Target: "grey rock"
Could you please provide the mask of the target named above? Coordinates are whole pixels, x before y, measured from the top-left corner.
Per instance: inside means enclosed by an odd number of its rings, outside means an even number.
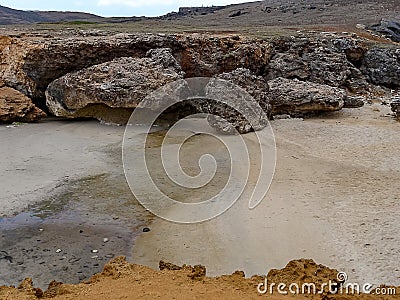
[[[363,40],[357,38],[347,37],[337,37],[332,40],[332,43],[334,47],[335,48],[341,52],[345,53],[348,60],[352,62],[353,63],[357,63],[361,61],[368,49],[367,43]]]
[[[270,87],[269,96],[272,109],[272,115],[278,115],[287,114],[293,117],[299,117],[322,112],[335,111],[341,110],[344,106],[346,96],[346,92],[339,88],[309,82],[305,82],[293,79],[278,78],[268,82]]]
[[[395,21],[382,19],[379,24],[377,24],[367,27],[367,29],[375,31],[389,38],[395,42],[400,42],[400,23],[399,23]]]
[[[184,74],[179,65],[172,55],[171,49],[156,49],[148,51],[146,58],[123,57],[115,59],[109,62],[87,68],[80,71],[68,74],[52,82],[46,90],[46,102],[49,109],[54,115],[71,118],[90,117],[116,123],[126,123],[133,109],[148,95],[162,86],[179,79],[183,78]]]
[[[345,98],[344,108],[359,108],[364,106],[365,102],[365,98],[363,96],[359,96],[349,95]]]
[[[266,71],[266,75],[268,80],[280,77],[291,79],[295,78],[303,81],[307,81],[334,86],[334,87],[345,86],[349,78],[353,75],[361,75],[347,59],[346,55],[343,51],[339,50],[332,45],[330,41],[321,39],[321,40],[306,38],[298,38],[292,37],[276,48],[276,53],[272,58]]]
[[[207,88],[222,99],[225,99],[229,105],[223,105],[219,104],[211,106],[208,112],[209,113],[208,120],[210,125],[215,128],[218,132],[226,134],[233,134],[238,133],[242,134],[263,129],[267,123],[267,115],[270,111],[270,106],[268,102],[268,93],[269,87],[267,82],[260,76],[254,75],[249,69],[239,68],[231,72],[225,73],[215,76],[215,80],[211,80]],[[219,79],[233,85],[226,90],[221,89]]]
[[[387,87],[392,88],[400,87],[400,48],[374,48],[367,51],[362,61],[362,64],[360,69],[370,82],[376,85],[382,85]]]

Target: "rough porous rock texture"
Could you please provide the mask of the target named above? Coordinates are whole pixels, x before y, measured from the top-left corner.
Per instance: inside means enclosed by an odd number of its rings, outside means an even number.
[[[365,102],[365,97],[361,96],[357,96],[349,95],[345,98],[344,104],[344,108],[359,108],[364,106]]]
[[[144,34],[117,34],[111,36],[107,34],[85,35],[80,32],[69,36],[67,32],[60,36],[44,36],[39,35],[32,39],[4,37],[0,38],[0,56],[2,63],[0,67],[0,77],[7,85],[20,91],[33,99],[44,99],[45,91],[48,85],[54,80],[68,73],[80,70],[87,67],[107,62],[120,57],[144,57],[147,51],[154,48],[178,48],[176,37],[172,36]]]
[[[328,294],[329,288],[321,285],[331,282],[332,286],[340,283],[337,277],[339,271],[338,271],[316,263],[310,259],[301,259],[289,262],[286,267],[280,270],[274,269],[269,271],[267,276],[268,282],[279,283],[283,283],[289,286],[292,284],[296,284],[301,287],[304,284],[310,283],[314,283],[317,291],[323,291]]]
[[[133,109],[148,95],[159,88],[169,83],[182,78],[184,74],[176,60],[172,55],[171,49],[156,49],[148,51],[146,58],[139,58],[125,57],[115,59],[109,62],[87,68],[80,71],[68,74],[52,82],[46,91],[47,103],[48,108],[54,115],[59,116],[72,118],[83,117],[95,117],[103,119],[107,117],[102,111],[107,108],[128,109]]]
[[[106,32],[99,32],[93,33],[80,31],[71,33],[65,32],[63,36],[54,36],[37,34],[34,39],[7,37],[0,37],[0,59],[4,63],[0,65],[0,78],[8,85],[20,91],[34,99],[43,99],[47,86],[56,79],[68,73],[80,70],[95,65],[107,62],[119,57],[144,57],[149,49],[162,48],[171,48],[175,57],[181,65],[188,77],[205,76],[211,77],[222,72],[228,72],[240,67],[245,67],[257,71],[263,70],[268,62],[272,50],[270,42],[254,39],[247,39],[237,36],[211,36],[203,34],[184,35],[148,34],[119,34],[111,35]]]
[[[135,77],[131,73],[139,61],[143,62],[150,58],[145,56],[150,50],[169,48],[169,59],[159,53],[152,56],[153,61],[163,69],[169,69],[178,74],[183,71],[186,77],[213,77],[223,73],[227,74],[231,73],[236,79],[231,82],[246,84],[245,90],[249,90],[248,81],[261,80],[256,76],[262,76],[266,81],[280,77],[343,88],[351,95],[373,96],[379,92],[377,85],[393,88],[400,85],[399,49],[392,45],[375,45],[370,41],[351,34],[327,32],[323,33],[298,33],[291,37],[283,36],[265,39],[252,38],[229,34],[115,34],[104,31],[70,29],[63,31],[54,31],[46,34],[34,31],[27,34],[14,35],[0,38],[0,78],[4,83],[28,96],[41,108],[46,106],[45,92],[49,85],[51,111],[58,115],[70,117],[74,116],[97,117],[115,122],[122,115],[124,120],[129,116],[138,101],[127,95],[133,91],[127,82]],[[359,101],[350,103],[352,99],[348,99],[345,107],[357,107],[363,103]],[[259,82],[248,92],[255,98]],[[247,73],[236,73],[242,69],[247,69],[255,78],[250,78]],[[117,76],[114,81],[105,78],[111,74]],[[102,64],[109,67],[111,71],[99,69]],[[61,101],[67,93],[70,100]],[[73,80],[81,82],[68,86]],[[141,86],[133,94],[140,94]],[[263,107],[264,111],[269,112],[269,108]],[[55,88],[56,84],[63,89]],[[267,102],[259,101],[261,105]]]
[[[370,82],[376,85],[382,85],[391,88],[396,88],[400,87],[400,48],[373,48],[366,53],[363,59],[361,67],[361,71],[363,72]]]
[[[346,97],[346,92],[342,89],[310,82],[305,82],[294,79],[277,78],[273,80],[269,81],[270,90],[269,93],[270,103],[272,107],[272,115],[276,115],[287,114],[294,117],[303,116],[320,112],[336,111],[342,109],[344,105]]]
[[[345,87],[357,91],[366,88],[367,84],[360,71],[348,60],[348,56],[354,60],[361,59],[357,56],[362,56],[363,48],[356,43],[352,43],[347,40],[337,40],[334,44],[331,40],[322,38],[318,39],[292,37],[287,39],[279,40],[275,48],[275,54],[272,58],[266,70],[266,77],[270,80],[278,77],[282,77],[290,79],[298,79],[304,81],[308,81],[338,87]]]
[[[230,134],[237,132],[241,134],[264,128],[266,124],[267,115],[270,111],[270,106],[268,102],[268,93],[269,87],[267,82],[260,76],[256,76],[249,69],[240,68],[231,72],[218,75],[214,78],[226,81],[240,88],[245,92],[238,91],[239,97],[231,97],[230,106],[224,105],[218,105],[212,106],[208,120],[209,124],[221,133]],[[223,96],[224,91],[220,90],[222,99],[232,93],[232,89],[228,88]],[[246,107],[244,115],[237,111]],[[215,93],[217,91],[212,88]]]
[[[10,123],[13,122],[32,122],[37,121],[46,116],[44,112],[35,106],[29,98],[23,94],[9,87],[2,86],[0,89],[0,122]]]
[[[273,46],[271,42],[255,39],[246,39],[239,36],[229,36],[223,37],[196,34],[188,36],[184,36],[178,39],[183,49],[177,56],[181,64],[183,69],[188,77],[210,77],[225,72],[230,72],[238,68],[246,68],[257,74],[261,74],[269,62],[272,54]]]

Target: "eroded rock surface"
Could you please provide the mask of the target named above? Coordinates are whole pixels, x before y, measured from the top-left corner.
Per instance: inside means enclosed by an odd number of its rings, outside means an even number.
[[[233,36],[221,37],[196,34],[198,35],[185,36],[178,39],[183,49],[178,55],[178,59],[182,66],[188,77],[211,77],[224,72],[230,72],[238,68],[246,68],[257,74],[261,74],[270,61],[273,49],[273,45],[271,42],[257,39],[245,39],[239,36]]]
[[[260,130],[266,126],[267,115],[270,110],[270,106],[268,102],[268,93],[269,87],[267,82],[260,76],[256,76],[249,69],[240,68],[231,72],[221,74],[216,76],[217,82],[211,81],[209,88],[221,98],[229,97],[230,106],[224,105],[216,105],[208,112],[212,114],[208,118],[209,124],[220,132],[227,134],[232,134],[236,132],[243,134],[256,130]],[[241,88],[244,92],[237,90],[237,97],[230,97],[235,88],[230,88],[226,91],[217,87],[218,80],[223,80],[231,84]]]
[[[0,58],[3,63],[0,67],[0,77],[7,85],[20,91],[33,99],[44,99],[46,87],[54,80],[68,73],[76,71],[95,65],[110,61],[116,58],[125,57],[144,57],[148,50],[160,47],[178,48],[176,37],[172,36],[144,34],[119,34],[111,36],[105,33],[94,36],[84,36],[77,34],[70,36],[66,33],[61,36],[39,36],[32,38],[21,38],[1,37],[0,42]]]
[[[349,95],[364,96],[375,95],[379,85],[391,88],[399,86],[400,71],[399,54],[400,50],[394,46],[374,45],[369,41],[353,34],[327,33],[299,33],[292,37],[282,36],[265,39],[245,37],[238,35],[180,34],[113,34],[103,31],[88,31],[72,30],[45,34],[36,32],[0,37],[0,79],[7,85],[25,94],[41,107],[46,105],[45,92],[48,87],[48,100],[50,111],[60,116],[77,117],[95,117],[119,123],[119,119],[126,119],[146,92],[159,86],[154,82],[165,83],[180,76],[171,75],[168,80],[161,79],[151,71],[144,71],[148,68],[144,62],[151,58],[145,55],[152,49],[171,49],[164,68],[164,55],[160,55],[163,62],[157,61],[159,55],[152,55],[153,63],[163,70],[168,69],[177,74],[183,71],[186,77],[212,77],[232,73],[228,79],[242,87],[241,82],[245,85],[245,89],[256,99],[258,90],[265,94],[265,88],[259,86],[260,76],[267,80],[273,80],[280,77],[341,88],[347,91]],[[146,88],[140,84],[136,89],[127,82],[139,80],[135,74],[136,67],[143,70],[150,78],[154,77]],[[363,103],[353,98],[347,98],[346,107],[359,107]],[[246,68],[254,78],[237,71]],[[224,115],[229,119],[234,115],[228,112]],[[244,126],[233,124],[242,131]],[[263,107],[263,111],[270,112],[269,108]],[[255,82],[254,89],[248,82]],[[319,106],[315,106],[317,112],[321,111]],[[262,99],[259,104],[267,104]]]
[[[269,92],[270,104],[272,107],[272,115],[280,115],[285,114],[296,117],[303,116],[320,112],[336,111],[342,109],[344,105],[346,97],[346,92],[342,89],[310,82],[305,82],[295,79],[279,78],[269,81],[270,90]]]
[[[338,87],[347,87],[351,89],[357,89],[364,88],[367,84],[360,71],[348,60],[347,56],[351,56],[354,60],[359,59],[357,55],[362,55],[363,50],[359,46],[344,40],[336,40],[335,45],[330,40],[326,39],[295,38],[293,37],[286,40],[280,41],[275,50],[276,54],[272,58],[266,70],[266,75],[268,79],[274,79],[280,77],[291,79],[298,79],[304,81],[308,81]]]
[[[103,120],[107,117],[107,110],[112,109],[120,109],[121,119],[128,117],[134,108],[148,95],[162,86],[169,83],[182,78],[184,74],[176,60],[172,55],[171,49],[156,49],[148,51],[146,58],[139,58],[125,57],[115,59],[109,62],[90,67],[77,72],[67,74],[51,83],[46,91],[47,103],[48,108],[54,115],[71,118],[84,117],[91,117],[98,118]],[[120,123],[126,122],[128,120],[113,120],[105,120]]]
[[[0,122],[10,123],[13,122],[32,122],[37,121],[46,116],[44,112],[35,106],[29,98],[23,94],[9,87],[2,86],[0,89]]]
[[[344,107],[345,108],[359,108],[364,106],[365,102],[365,98],[362,96],[356,96],[352,95],[350,97],[349,95],[345,98]]]
[[[396,88],[400,87],[400,48],[373,48],[366,53],[362,63],[361,70],[363,72],[370,82],[376,85],[382,85],[391,88]]]

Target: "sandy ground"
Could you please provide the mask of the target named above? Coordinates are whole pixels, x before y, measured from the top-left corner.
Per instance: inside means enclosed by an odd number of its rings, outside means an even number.
[[[105,160],[104,147],[121,141],[123,133],[123,128],[108,126],[104,131],[104,127],[96,122],[88,122],[60,121],[54,122],[50,119],[40,123],[20,125],[15,128],[1,124],[0,129],[1,142],[0,147],[0,170],[0,188],[2,192],[0,196],[0,215],[8,215],[20,211],[30,204],[36,202],[38,198],[48,194],[64,181],[109,171],[109,167]]]
[[[400,169],[398,123],[389,116],[390,108],[376,103],[360,109],[354,109],[306,120],[296,119],[273,121],[278,153],[277,168],[273,183],[267,196],[256,210],[249,210],[246,196],[220,217],[196,225],[179,225],[156,218],[149,224],[152,219],[133,199],[124,181],[121,161],[119,156],[123,129],[90,122],[68,122],[50,121],[13,128],[0,127],[1,138],[8,143],[1,143],[1,167],[6,171],[1,174],[1,214],[19,213],[31,205],[43,203],[48,195],[56,195],[52,203],[58,203],[65,191],[75,191],[60,209],[50,208],[54,213],[44,217],[30,229],[37,233],[26,231],[18,236],[14,230],[29,227],[29,222],[20,226],[8,218],[1,219],[2,228],[0,246],[19,253],[24,249],[35,253],[20,255],[12,264],[3,256],[0,262],[3,284],[16,284],[25,276],[32,276],[36,285],[40,277],[40,288],[52,278],[69,283],[88,278],[101,269],[110,254],[117,255],[128,253],[129,261],[157,269],[160,259],[177,264],[201,264],[207,266],[207,275],[214,276],[231,273],[242,269],[248,277],[257,274],[263,275],[272,268],[283,268],[291,259],[308,258],[348,273],[350,282],[378,284],[400,285],[400,254],[398,180]],[[103,242],[103,238],[117,239],[118,235],[126,242],[111,246]],[[188,198],[197,195],[176,191],[176,195]],[[135,238],[145,225],[152,230]],[[201,145],[211,145],[201,136],[196,136]],[[198,161],[188,153],[185,162]],[[39,229],[44,229],[45,237],[37,237]],[[81,230],[88,234],[83,238],[76,236]],[[36,212],[42,213],[47,210],[39,205]],[[38,254],[49,248],[50,255]],[[22,269],[14,264],[22,259]],[[55,263],[64,257],[68,262]],[[39,277],[50,269],[48,276]],[[94,248],[100,253],[90,253]],[[189,143],[189,150],[196,146]],[[56,253],[58,246],[63,252]],[[134,246],[132,251],[127,243]]]
[[[346,272],[353,282],[377,284],[400,284],[400,241],[398,220],[400,213],[398,176],[400,171],[398,124],[389,116],[390,110],[386,105],[374,104],[361,109],[348,110],[314,119],[277,120],[272,122],[276,136],[278,153],[277,168],[272,186],[265,200],[254,211],[248,210],[246,199],[242,199],[231,209],[220,217],[201,224],[181,225],[156,219],[151,227],[152,231],[140,237],[136,243],[133,254],[134,262],[156,268],[159,261],[163,260],[178,264],[202,264],[208,266],[208,274],[212,276],[231,273],[236,270],[244,270],[247,276],[265,273],[272,268],[282,268],[291,259],[306,257]]]
[[[123,175],[121,156],[121,145],[124,127],[102,125],[95,121],[64,121],[48,119],[38,124],[22,124],[16,127],[0,125],[1,140],[0,147],[0,227],[0,285],[16,285],[27,276],[33,278],[37,287],[46,288],[50,281],[55,280],[70,283],[77,283],[102,270],[106,262],[118,255],[130,256],[133,241],[135,237],[148,223],[151,217],[133,198]]]
[[[202,266],[185,266],[181,267],[169,264],[160,264],[161,271],[156,271],[147,267],[127,263],[124,257],[118,257],[106,265],[102,273],[94,276],[89,280],[77,285],[70,285],[52,281],[48,290],[44,291],[33,287],[30,279],[25,280],[18,288],[0,287],[0,299],[22,299],[26,300],[47,299],[195,299],[265,299],[277,300],[288,299],[341,300],[370,300],[374,299],[387,300],[397,299],[400,288],[392,287],[381,287],[368,294],[364,294],[348,289],[339,287],[339,292],[334,294],[328,292],[329,288],[323,286],[328,282],[334,282],[336,275],[338,271],[318,264],[311,260],[303,260],[292,261],[284,268],[280,270],[271,270],[267,277],[255,276],[245,280],[244,273],[239,271],[233,274],[213,278],[205,276],[206,268]],[[294,283],[301,287],[311,282],[315,284],[315,289],[307,290],[299,287],[299,293],[295,295],[289,294],[287,286]],[[282,292],[270,287],[272,282],[287,285]],[[267,290],[263,288],[266,282],[268,286]],[[283,294],[286,290],[287,296]],[[294,294],[297,290],[292,290]]]

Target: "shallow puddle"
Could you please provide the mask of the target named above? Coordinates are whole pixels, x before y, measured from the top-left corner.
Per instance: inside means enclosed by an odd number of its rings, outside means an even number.
[[[67,283],[76,283],[89,278],[96,273],[101,272],[105,263],[115,256],[122,255],[131,256],[135,237],[149,224],[151,217],[134,199],[125,181],[123,174],[102,174],[63,184],[54,195],[21,213],[15,216],[6,218],[0,218],[0,285],[17,285],[26,277],[32,277],[36,286],[46,288],[51,280],[61,281]]]

